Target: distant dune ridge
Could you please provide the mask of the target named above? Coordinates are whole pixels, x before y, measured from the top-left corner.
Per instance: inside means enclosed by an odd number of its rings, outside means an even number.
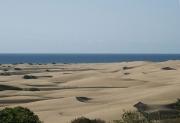
[[[134,110],[133,105],[142,102],[151,106],[158,105],[165,105],[176,101],[180,96],[180,61],[150,62],[139,61],[137,62],[105,63],[73,64],[13,64],[15,65],[3,64],[0,67],[0,107],[1,109],[8,106],[21,106],[29,108],[37,114],[44,123],[67,123],[78,117],[84,116],[90,118],[100,118],[107,121],[118,120],[124,109],[127,110],[129,109]],[[38,77],[35,79],[23,79],[25,75]]]

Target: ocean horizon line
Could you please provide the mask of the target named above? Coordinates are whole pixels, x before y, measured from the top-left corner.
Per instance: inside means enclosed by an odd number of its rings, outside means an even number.
[[[14,55],[23,54],[24,55],[25,54],[30,55],[28,54],[37,55],[35,54],[40,55],[44,55],[42,54],[47,55],[52,55],[50,54],[55,55],[57,55],[55,54],[60,55],[77,55],[75,54],[82,55],[80,54],[85,55],[92,55],[90,54],[95,55],[114,55],[112,54],[117,55],[115,54],[120,55],[180,55],[180,53],[0,53],[0,55],[4,55],[2,54],[9,55],[7,54]]]
[[[19,54],[13,53],[15,54],[0,54],[0,64],[23,63],[64,63],[106,63],[121,62],[140,61],[151,61],[158,62],[172,60],[180,60],[180,54],[24,54]]]

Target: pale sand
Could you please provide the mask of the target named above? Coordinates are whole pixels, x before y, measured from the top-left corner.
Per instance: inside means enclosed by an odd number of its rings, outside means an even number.
[[[58,64],[36,65],[21,64],[19,65],[10,65],[9,70],[14,75],[10,76],[0,76],[0,89],[4,88],[4,91],[0,91],[0,105],[1,109],[7,106],[21,106],[28,107],[36,113],[44,123],[69,123],[73,119],[81,116],[85,116],[91,118],[100,118],[109,121],[119,119],[124,109],[130,109],[134,110],[133,105],[140,101],[150,104],[164,104],[174,102],[178,98],[180,98],[180,61],[154,62],[142,62],[137,62],[108,63],[92,64]],[[26,90],[30,88],[37,88],[42,91],[32,91],[12,90],[8,87],[1,85],[6,85],[20,88]],[[26,80],[22,78],[24,74],[29,74],[37,76],[41,76],[37,79]],[[163,67],[171,67],[177,70],[162,70]],[[83,100],[77,100],[77,97],[88,97]],[[20,68],[23,70],[13,70],[12,67]],[[123,70],[123,67],[132,67],[131,69]],[[0,69],[7,68],[1,66],[9,66],[9,65],[1,65]],[[50,72],[46,72],[47,68]]]

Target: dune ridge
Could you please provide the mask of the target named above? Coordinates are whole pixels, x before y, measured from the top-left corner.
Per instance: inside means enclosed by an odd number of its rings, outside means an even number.
[[[110,63],[73,64],[44,64],[40,65],[32,64],[23,64],[11,65],[5,64],[0,67],[0,73],[9,73],[9,75],[0,74],[0,109],[9,106],[23,106],[29,108],[39,115],[40,119],[46,123],[68,123],[73,119],[81,116],[85,116],[91,118],[100,118],[109,121],[119,119],[124,109],[136,109],[132,106],[140,101],[149,104],[166,104],[171,103],[180,97],[180,61],[172,61],[160,62],[154,62],[138,61],[132,62]],[[27,80],[22,77],[27,74],[39,77],[36,79],[29,79]],[[7,71],[3,71],[7,67]],[[18,68],[20,69],[13,69]]]

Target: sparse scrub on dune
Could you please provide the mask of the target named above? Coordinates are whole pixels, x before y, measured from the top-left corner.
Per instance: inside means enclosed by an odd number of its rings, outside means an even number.
[[[131,73],[124,73],[124,75],[129,75]]]
[[[91,98],[85,97],[76,97],[77,100],[81,102],[85,102],[91,100]]]
[[[16,107],[14,108],[6,108],[0,111],[0,123],[42,123],[39,119],[37,115],[36,115],[31,111],[27,108],[20,107]]]
[[[114,123],[152,123],[152,122],[146,119],[143,115],[136,111],[124,111],[124,114],[123,112],[122,116],[120,120],[114,120]]]
[[[178,110],[180,110],[180,100],[179,98],[175,104],[175,108]]]
[[[22,90],[27,91],[40,91],[40,89],[38,88],[25,88]]]
[[[20,68],[14,68],[14,70],[23,70]]]
[[[21,88],[13,86],[8,85],[4,85],[0,84],[0,91],[11,90],[23,90]]]
[[[2,70],[5,71],[5,72],[9,70],[5,68],[5,69]]]
[[[23,78],[26,79],[38,79],[38,77],[37,76],[29,75],[24,75]]]
[[[125,66],[124,68],[123,66],[123,70],[133,69],[133,67],[129,67]]]
[[[177,70],[175,68],[167,67],[163,67],[162,70]]]
[[[50,70],[48,69],[46,69],[46,72],[50,72]]]
[[[0,75],[5,76],[10,76],[12,74],[8,72],[3,72],[5,73],[0,73]]]
[[[150,117],[149,118],[144,116],[142,113],[135,111],[125,111],[122,115],[120,119],[121,120],[114,120],[114,123],[180,123],[180,118],[178,117],[172,119],[170,118],[171,119],[167,119],[165,118],[166,119],[161,119],[159,115],[158,114],[154,117],[159,117],[159,118],[155,120],[154,118]]]
[[[80,117],[80,118],[75,119],[72,121],[70,122],[73,123],[104,123],[106,122],[100,119],[89,119],[84,117]]]

